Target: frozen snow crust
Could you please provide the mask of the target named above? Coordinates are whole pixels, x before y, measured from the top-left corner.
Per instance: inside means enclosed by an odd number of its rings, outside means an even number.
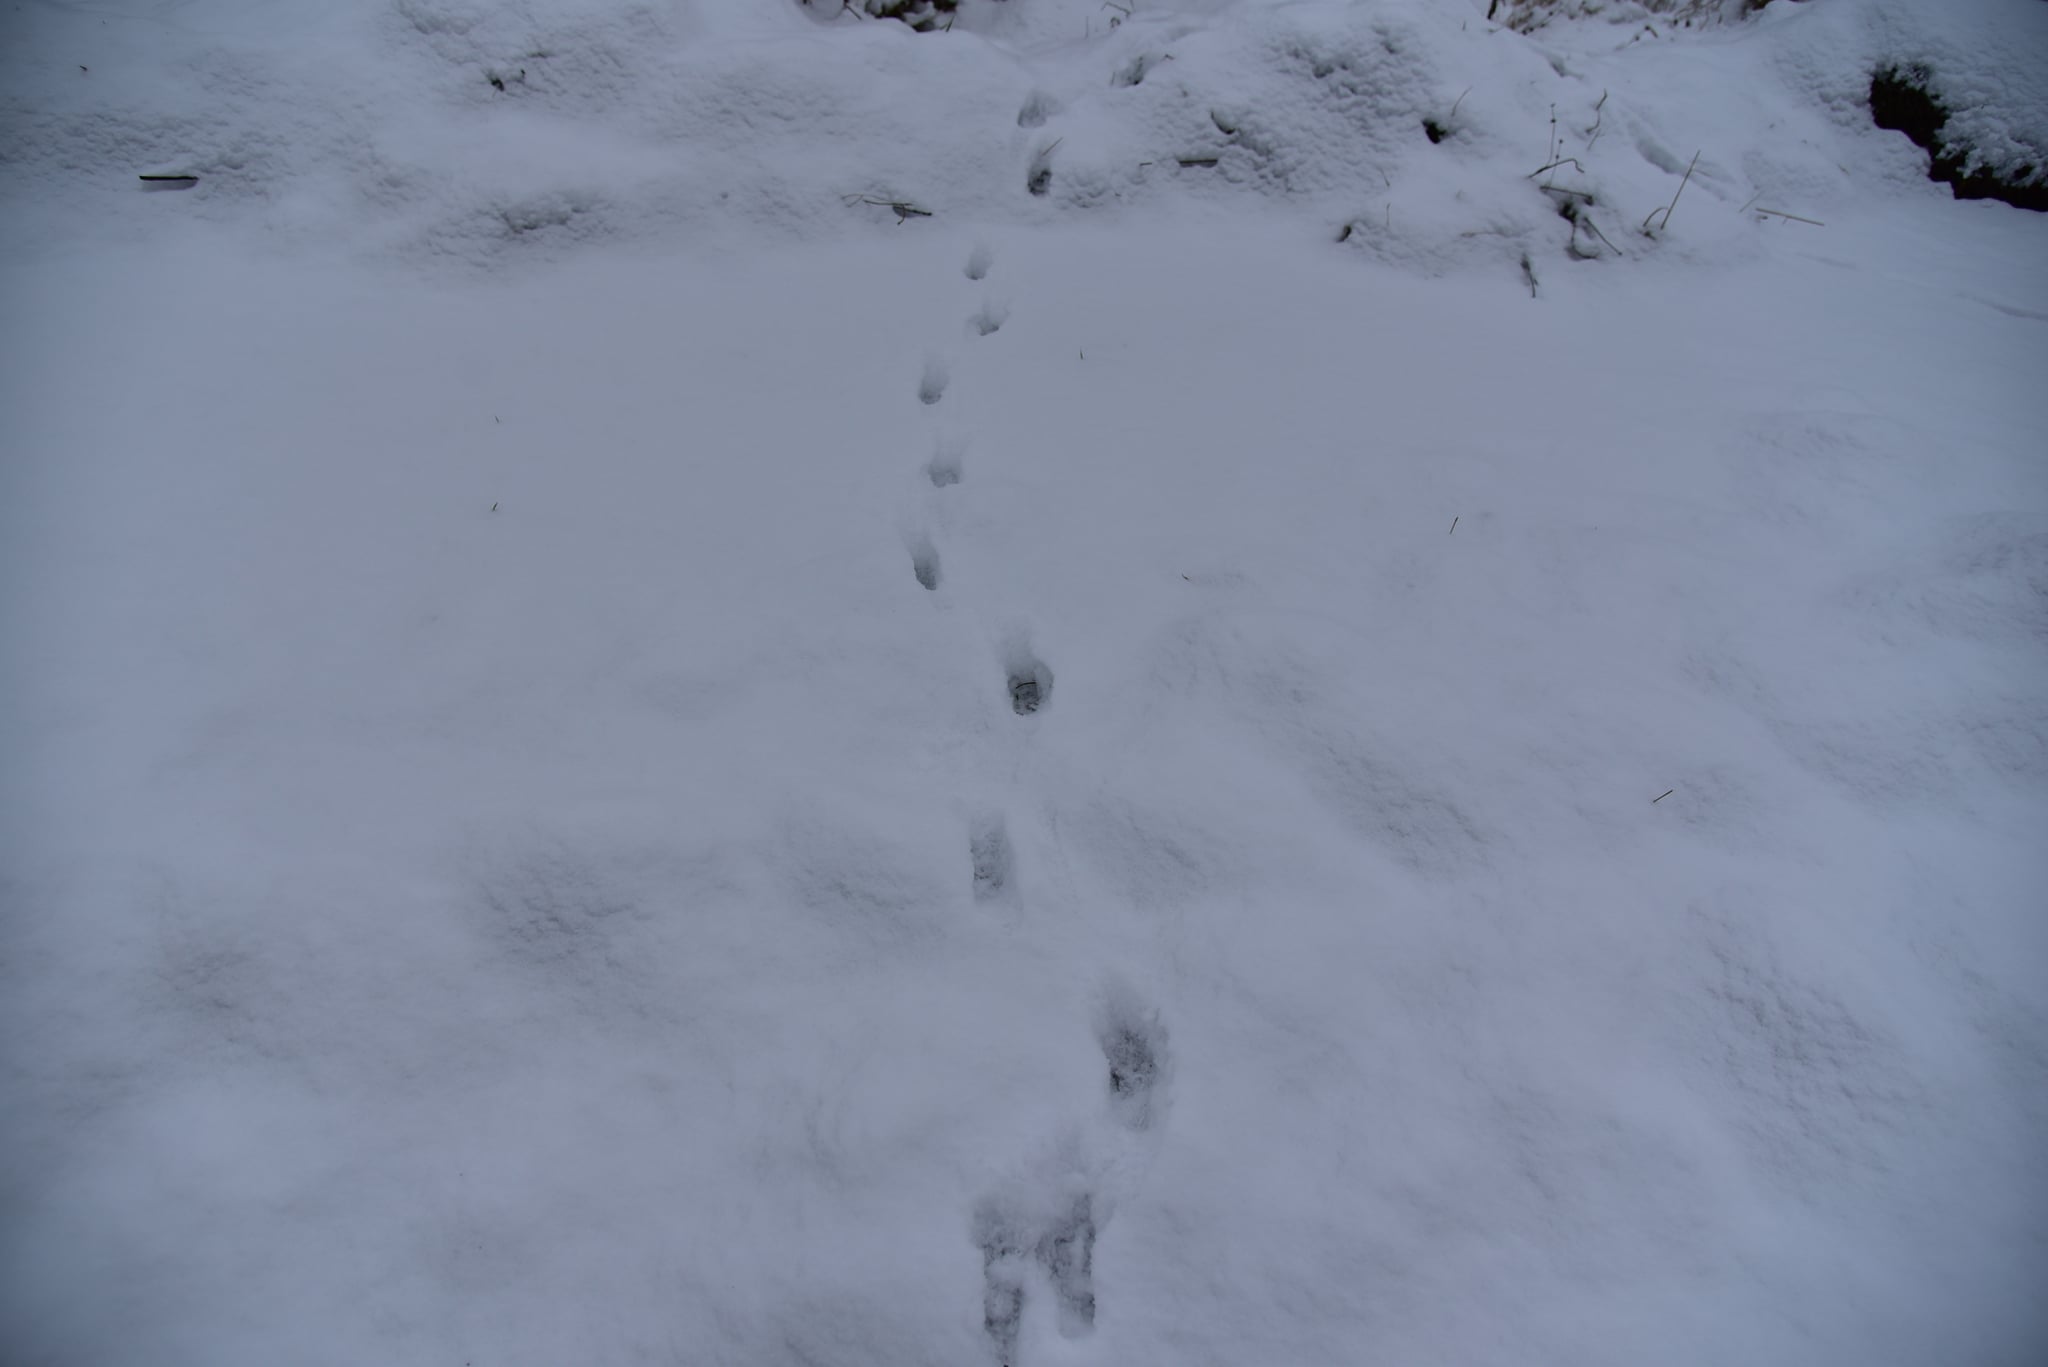
[[[964,0],[944,33],[788,3],[23,4],[0,37],[0,1350],[8,1364],[913,1364],[1023,1367],[2038,1364],[2048,1343],[2048,853],[2047,218],[1930,184],[1926,152],[1870,120],[1871,71],[1918,64],[1983,162],[2016,172],[2043,147],[2040,0],[1684,6],[1557,4],[1523,34],[1462,3],[1135,6]]]

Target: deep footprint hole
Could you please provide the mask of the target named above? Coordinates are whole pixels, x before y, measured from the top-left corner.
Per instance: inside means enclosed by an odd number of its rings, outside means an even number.
[[[1028,169],[1026,183],[1027,193],[1035,197],[1043,197],[1048,193],[1052,179],[1051,148],[1047,148],[1034,157]]]
[[[1146,1007],[1128,987],[1113,987],[1098,1009],[1094,1031],[1106,1066],[1110,1111],[1118,1122],[1132,1131],[1146,1131],[1157,1121],[1162,1106],[1169,1063],[1167,1033],[1156,1012]]]
[[[1049,701],[1052,685],[1051,671],[1041,663],[1034,661],[1012,666],[1008,679],[1008,690],[1013,710],[1020,716],[1032,715],[1042,709]]]
[[[1112,1097],[1134,1097],[1147,1093],[1157,1079],[1158,1061],[1151,1040],[1145,1032],[1127,1024],[1113,1027],[1102,1041],[1109,1074]]]

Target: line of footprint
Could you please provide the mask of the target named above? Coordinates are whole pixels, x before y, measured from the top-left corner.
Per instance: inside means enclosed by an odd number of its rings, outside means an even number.
[[[1094,1246],[1100,1230],[1114,1212],[1115,1199],[1132,1185],[1136,1163],[1158,1138],[1157,1126],[1164,1117],[1170,1061],[1166,1030],[1158,1016],[1128,984],[1112,978],[1098,998],[1093,1029],[1106,1066],[1106,1129],[1087,1125],[1054,1137],[1003,1184],[976,1203],[971,1230],[984,1262],[983,1328],[999,1367],[1016,1367],[1028,1288],[1040,1278],[1053,1295],[1059,1333],[1071,1339],[1089,1335],[1095,1324]]]
[[[1053,679],[1051,668],[1033,654],[1027,640],[1013,642],[1006,661],[1008,693],[1013,710],[1020,716],[1035,714],[1050,701]],[[937,489],[958,485],[963,478],[964,444],[941,439],[925,467],[926,478]],[[927,591],[937,591],[943,578],[939,551],[927,532],[914,538],[910,547],[914,580]],[[950,383],[950,370],[941,359],[928,359],[916,390],[920,403],[932,407],[942,400]],[[1008,315],[1008,309],[987,297],[968,321],[980,336],[989,336],[999,330]],[[985,279],[994,262],[989,249],[977,246],[971,253],[963,271],[971,282]]]
[[[1028,1292],[1035,1283],[1050,1288],[1060,1334],[1074,1339],[1092,1332],[1097,1311],[1094,1277],[1094,1244],[1133,1168],[1133,1145],[1150,1148],[1165,1113],[1170,1062],[1164,1025],[1138,992],[1120,979],[1110,979],[1098,993],[1093,1028],[1104,1062],[1104,1107],[1096,1121],[1055,1137],[1007,1181],[977,1201],[969,1224],[984,1265],[983,1328],[998,1367],[1016,1367]],[[991,812],[976,819],[968,831],[971,886],[976,904],[998,904],[1015,900],[1017,859],[1002,815]],[[1020,640],[1009,651],[1006,667],[1008,698],[1017,716],[1032,716],[1050,704],[1053,672]],[[923,470],[934,489],[949,490],[964,480],[964,443],[940,440]],[[939,551],[928,534],[919,534],[910,546],[914,579],[925,591],[937,592],[943,579]],[[928,361],[916,392],[922,405],[936,406],[946,394],[951,374],[941,361]],[[978,336],[990,336],[1005,323],[1008,311],[987,297],[968,321]],[[977,245],[963,271],[973,283],[985,280],[994,263],[990,250]]]

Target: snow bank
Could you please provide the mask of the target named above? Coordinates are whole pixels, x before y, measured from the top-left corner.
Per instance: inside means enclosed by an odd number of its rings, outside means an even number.
[[[27,40],[11,45],[7,185],[17,246],[71,236],[84,221],[132,239],[196,219],[235,226],[275,245],[314,244],[435,270],[559,258],[586,245],[806,240],[894,225],[890,204],[908,202],[957,222],[1033,222],[1137,207],[1274,201],[1379,259],[1431,274],[1483,264],[1514,280],[1572,258],[1633,256],[1658,249],[1640,228],[1694,170],[1687,251],[1739,249],[1756,205],[1817,219],[1916,159],[1868,126],[1868,79],[1887,61],[1925,64],[1974,165],[2015,174],[2048,147],[2048,108],[2029,75],[2048,51],[2039,5],[2010,0],[1928,13],[1911,5],[1778,3],[1747,19],[1685,29],[1625,22],[1634,6],[1525,35],[1494,25],[1463,0],[1137,8],[1127,19],[1080,4],[968,4],[943,34],[792,5],[469,5],[456,0],[403,0],[367,11],[272,6],[252,25],[233,7],[135,21],[64,9],[15,20]],[[143,195],[132,176],[156,171],[199,175],[188,193]],[[1739,81],[1743,99],[1702,98]]]

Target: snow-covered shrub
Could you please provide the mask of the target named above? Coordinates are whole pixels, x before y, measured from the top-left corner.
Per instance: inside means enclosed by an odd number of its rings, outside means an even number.
[[[1935,90],[1933,74],[1926,66],[1893,64],[1873,72],[1870,88],[1871,114],[1878,127],[1900,131],[1930,153],[1929,179],[1950,184],[1957,198],[1993,198],[2022,207],[2048,211],[2048,179],[2042,172],[2048,158],[2028,149],[2000,160],[1987,154],[1951,119],[1948,105]]]
[[[1520,32],[1530,32],[1558,18],[1601,17],[1617,23],[1661,20],[1688,24],[1738,17],[1762,8],[1769,0],[1489,0],[1488,18]]]
[[[918,32],[925,32],[950,27],[952,17],[958,8],[958,0],[860,0],[860,9],[870,17],[898,19]]]

